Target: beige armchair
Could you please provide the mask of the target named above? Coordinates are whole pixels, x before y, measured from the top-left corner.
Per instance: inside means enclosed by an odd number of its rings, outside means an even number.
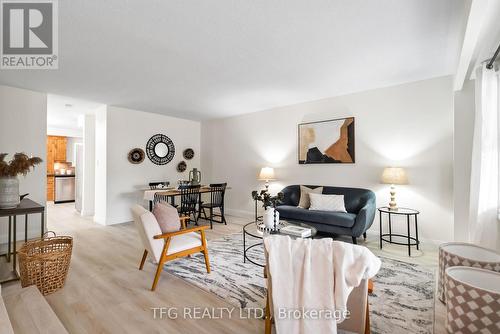
[[[359,286],[353,289],[347,301],[347,308],[350,312],[350,317],[338,325],[338,329],[348,333],[365,334],[370,334],[369,306],[368,301],[368,293],[373,293],[373,284],[372,280],[362,280]],[[267,292],[265,312],[265,334],[271,334],[274,321],[273,317],[272,286],[269,268],[269,264],[267,260],[267,251],[266,254],[266,265],[264,268],[264,277],[266,278],[267,286]]]
[[[180,217],[182,228],[178,231],[163,234],[155,217],[152,213],[141,206],[135,205],[132,209],[135,224],[139,232],[144,248],[145,248],[139,268],[141,271],[149,253],[152,257],[154,262],[158,265],[151,290],[154,291],[158,283],[164,264],[169,261],[182,257],[190,256],[192,254],[200,252],[204,254],[206,269],[210,274],[210,266],[205,235],[205,230],[209,226],[199,226],[187,229],[185,227],[185,223],[190,217]]]

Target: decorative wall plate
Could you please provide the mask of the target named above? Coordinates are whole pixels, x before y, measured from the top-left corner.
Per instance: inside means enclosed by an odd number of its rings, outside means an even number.
[[[177,171],[181,173],[185,171],[187,169],[187,165],[185,161],[182,161],[178,163],[177,167]]]
[[[164,165],[170,162],[173,158],[175,154],[175,148],[174,144],[170,138],[165,135],[161,134],[156,134],[149,139],[146,146],[146,152],[149,159],[155,164],[160,165]]]
[[[145,151],[140,148],[133,148],[128,154],[128,159],[130,163],[135,164],[139,164],[143,162],[145,158]]]
[[[188,160],[191,160],[194,156],[194,150],[192,148],[188,148],[183,151],[183,157]]]

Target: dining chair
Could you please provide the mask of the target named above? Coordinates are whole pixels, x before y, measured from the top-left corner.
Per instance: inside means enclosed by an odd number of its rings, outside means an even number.
[[[200,196],[201,198],[200,189],[201,185],[180,185],[179,188],[181,200],[180,208],[178,208],[180,214],[189,217],[193,216],[194,221],[197,226],[197,224],[199,214],[197,217],[198,207],[200,204]]]
[[[204,219],[210,220],[210,224],[211,230],[213,227],[213,222],[222,223],[227,225],[224,212],[224,202],[225,194],[227,183],[219,183],[217,184],[210,184],[210,202],[201,204],[201,208],[199,216],[203,213]],[[214,209],[219,209],[220,214],[214,213]],[[209,211],[209,216],[207,217],[206,209],[210,210]],[[220,217],[220,220],[215,220],[214,217]]]
[[[160,184],[163,188],[164,188],[168,187],[170,183],[169,181],[164,181],[160,182],[151,182],[150,181],[149,186],[151,190],[159,189]]]
[[[210,274],[210,266],[205,231],[209,226],[200,226],[189,228],[185,228],[185,224],[189,217],[180,217],[182,227],[179,231],[163,233],[154,215],[149,211],[139,205],[135,205],[132,209],[132,214],[142,242],[145,249],[138,270],[142,270],[148,255],[152,256],[154,262],[157,266],[156,272],[151,290],[153,291],[156,289],[163,267],[166,262],[200,252],[204,255],[206,270]]]

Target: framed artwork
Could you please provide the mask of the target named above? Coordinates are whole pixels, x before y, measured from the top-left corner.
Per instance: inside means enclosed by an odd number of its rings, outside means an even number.
[[[298,160],[299,164],[347,163],[355,163],[355,121],[354,117],[345,118],[306,123],[302,123],[298,125]]]

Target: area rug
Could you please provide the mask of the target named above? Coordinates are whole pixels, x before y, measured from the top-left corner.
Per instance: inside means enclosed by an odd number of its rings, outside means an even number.
[[[433,272],[421,266],[382,257],[382,268],[374,279],[375,291],[369,298],[371,327],[372,333],[432,333],[434,318],[434,276]],[[225,236],[223,239],[211,240],[208,243],[212,272],[208,275],[205,270],[204,260],[201,254],[167,263],[165,267],[166,271],[202,289],[218,296],[234,306],[242,308],[249,308],[264,307],[266,291],[263,273],[263,268],[247,262],[243,264],[243,246],[242,233]],[[248,256],[257,263],[264,263],[263,250],[261,246],[251,249]]]

